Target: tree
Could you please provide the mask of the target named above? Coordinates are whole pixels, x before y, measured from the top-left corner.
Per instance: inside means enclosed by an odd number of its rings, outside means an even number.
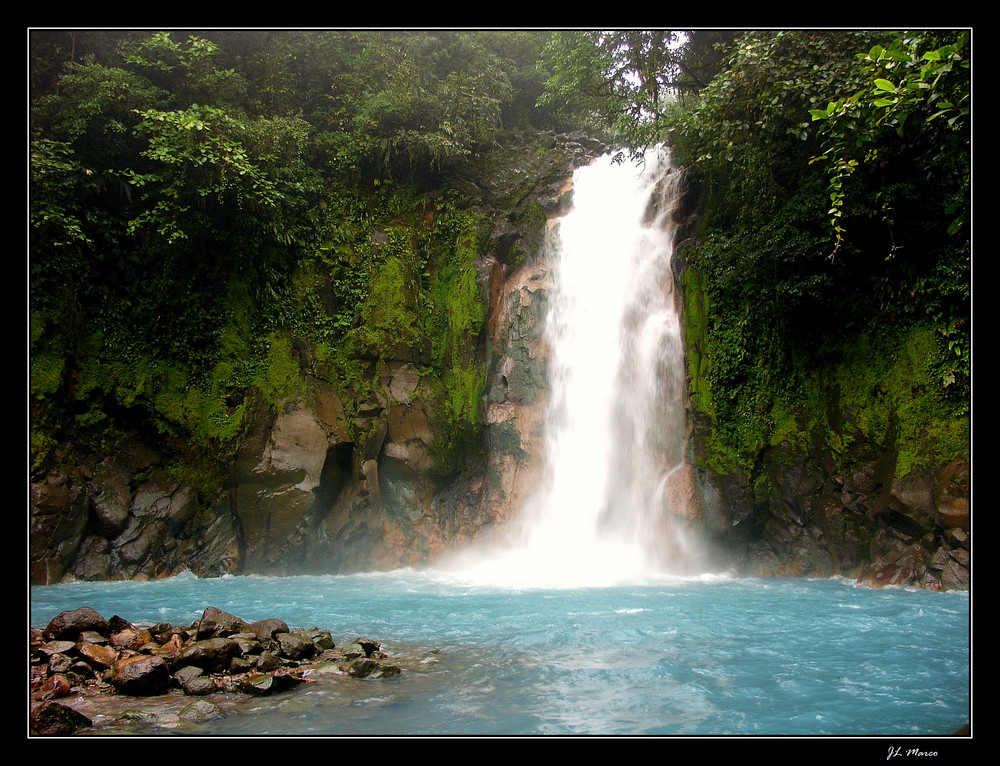
[[[244,210],[251,221],[256,213],[265,215],[281,201],[281,195],[275,183],[251,158],[244,144],[244,125],[221,109],[197,104],[187,109],[170,111],[146,110],[141,113],[142,121],[136,128],[137,133],[149,136],[148,146],[141,154],[152,163],[149,172],[129,174],[132,184],[142,191],[145,206],[142,212],[130,222],[129,231],[135,234],[149,227],[171,244],[188,236],[194,227],[209,231],[216,224],[223,209],[233,205]]]
[[[184,107],[200,102],[224,106],[236,106],[246,101],[246,83],[234,69],[220,69],[217,65],[219,50],[217,45],[204,37],[191,35],[184,44],[175,42],[169,32],[158,32],[138,41],[125,41],[120,45],[121,54],[126,64],[132,66],[155,84],[171,94],[174,104]]]
[[[681,77],[680,33],[667,30],[625,30],[615,31],[591,30],[587,31],[562,31],[555,33],[545,50],[545,60],[552,72],[540,102],[557,107],[563,115],[583,116],[593,126],[605,132],[634,157],[639,157],[648,146],[662,139],[665,130],[664,115],[668,105],[676,96]]]
[[[967,152],[969,139],[968,122],[971,108],[969,40],[969,31],[962,30],[949,35],[928,31],[905,34],[883,45],[875,45],[865,53],[857,54],[865,84],[849,96],[829,101],[825,109],[810,109],[813,121],[819,121],[828,145],[813,161],[823,160],[829,162],[831,207],[830,214],[836,242],[830,256],[834,257],[844,241],[845,232],[842,222],[845,195],[844,182],[862,162],[875,162],[884,135],[890,132],[903,136],[914,131],[941,130],[955,133]],[[967,172],[961,184],[944,200],[947,209],[953,216],[948,233],[957,234],[968,221],[969,176]],[[937,140],[950,141],[945,135]],[[945,36],[951,39],[942,45]]]
[[[778,420],[794,410],[822,412],[822,395],[806,402],[812,387],[848,358],[855,377],[865,379],[905,352],[918,357],[919,381],[892,381],[901,391],[912,385],[924,403],[959,419],[967,412],[969,385],[969,241],[964,226],[968,186],[968,48],[964,33],[931,32],[781,30],[738,33],[727,50],[723,66],[696,98],[687,98],[675,124],[674,155],[704,192],[707,201],[703,225],[684,258],[699,289],[697,305],[708,306],[697,343],[711,395],[698,406],[714,413],[716,431],[752,462]],[[870,412],[857,410],[853,426],[867,428]]]
[[[473,33],[455,32],[409,32],[396,34],[373,32],[362,37],[364,45],[358,61],[358,70],[351,75],[359,86],[350,130],[357,139],[370,147],[382,170],[412,178],[424,172],[439,170],[469,155],[478,146],[489,144],[500,126],[501,115],[511,96],[511,85],[499,58],[483,47]]]

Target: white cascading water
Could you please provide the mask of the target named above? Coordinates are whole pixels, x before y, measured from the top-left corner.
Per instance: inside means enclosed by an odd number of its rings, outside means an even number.
[[[550,228],[552,273],[547,331],[551,401],[546,421],[546,462],[544,483],[523,508],[502,555],[481,555],[474,569],[484,579],[512,584],[586,586],[629,581],[670,570],[670,557],[681,547],[680,530],[669,527],[684,509],[667,508],[664,490],[670,474],[682,467],[684,434],[684,367],[680,325],[673,298],[670,265],[672,249],[672,182],[667,151],[662,148],[649,154],[643,167],[612,161],[609,154],[574,175],[573,209]]]

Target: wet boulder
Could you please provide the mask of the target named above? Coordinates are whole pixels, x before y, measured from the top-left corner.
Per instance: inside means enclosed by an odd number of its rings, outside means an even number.
[[[198,700],[183,708],[178,715],[181,720],[188,721],[199,722],[221,718],[225,715],[221,708],[217,705],[205,700]]]
[[[50,639],[77,640],[83,631],[93,630],[103,634],[107,629],[107,622],[97,611],[89,607],[82,607],[76,610],[64,611],[52,619],[44,631],[44,636]]]
[[[275,635],[275,640],[278,644],[281,655],[292,660],[303,660],[311,657],[318,653],[318,648],[308,636],[303,635],[296,633],[279,633]]]
[[[168,690],[170,683],[170,673],[169,668],[165,660],[159,656],[138,654],[126,657],[118,661],[112,670],[110,680],[112,684],[119,693],[136,696],[146,696],[163,694]]]
[[[117,661],[119,656],[117,651],[112,647],[105,644],[101,644],[86,642],[82,642],[75,648],[82,659],[94,669],[99,672],[113,667]]]
[[[172,663],[175,670],[190,665],[194,665],[209,673],[219,673],[228,671],[234,657],[238,656],[240,649],[239,644],[232,639],[219,637],[196,641],[180,651]]]
[[[70,682],[64,675],[56,673],[46,678],[41,684],[35,695],[36,698],[46,700],[66,696],[71,693],[72,687]]]
[[[144,647],[150,647],[159,646],[155,642],[152,633],[147,629],[141,629],[132,627],[128,627],[118,632],[112,633],[109,637],[109,642],[111,646],[118,650],[127,649],[134,651],[142,651]]]
[[[252,673],[245,676],[239,682],[238,687],[240,691],[257,696],[265,696],[282,692],[306,682],[304,678],[294,673],[280,672],[272,673]]]
[[[335,644],[330,632],[316,627],[306,629],[297,629],[291,632],[309,639],[315,645],[318,651],[326,651],[334,648]]]
[[[57,655],[61,655],[65,656],[75,649],[76,644],[74,641],[58,640],[43,642],[34,648],[37,654],[43,657],[48,657],[51,661],[51,658]]]
[[[284,621],[273,619],[250,623],[210,606],[199,621],[187,627],[163,623],[145,626],[114,617],[105,623],[97,612],[86,608],[62,613],[44,629],[30,629],[30,696],[35,704],[78,694],[93,696],[111,693],[139,698],[158,696],[175,689],[195,698],[215,693],[260,696],[280,693],[310,680],[301,666],[309,664],[317,668],[333,663],[335,669],[358,678],[387,678],[400,672],[399,667],[388,664],[378,642],[359,637],[342,652],[336,652],[331,632],[316,627],[289,629]],[[75,718],[72,708],[40,708],[38,733],[62,735],[91,725],[89,720]],[[214,634],[241,630],[226,636]]]
[[[32,733],[45,736],[64,736],[92,727],[92,721],[84,715],[67,705],[52,701],[46,701],[34,709],[31,714],[30,726]]]
[[[341,651],[343,657],[352,659],[376,656],[377,659],[381,646],[380,643],[363,637],[358,637],[355,641],[350,644],[345,646]]]
[[[197,636],[199,640],[208,638],[225,637],[246,630],[246,624],[241,618],[211,606],[206,608],[198,625]]]
[[[255,635],[260,640],[272,639],[277,633],[286,633],[290,632],[288,625],[282,620],[274,618],[270,618],[252,623],[245,626],[244,630]]]
[[[351,677],[360,678],[385,678],[397,675],[402,671],[398,666],[375,659],[369,657],[353,659],[347,666],[346,671]]]

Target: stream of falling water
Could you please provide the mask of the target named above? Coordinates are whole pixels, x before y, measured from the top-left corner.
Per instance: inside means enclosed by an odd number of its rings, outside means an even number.
[[[679,523],[685,509],[671,506],[666,491],[669,479],[684,466],[684,365],[680,323],[674,301],[671,268],[675,180],[665,148],[649,152],[643,164],[615,163],[609,154],[574,173],[572,211],[550,225],[551,286],[546,331],[551,402],[546,421],[545,473],[542,485],[529,500],[513,525],[503,555],[480,555],[473,570],[494,581],[547,585],[611,584],[672,570],[685,545]]]

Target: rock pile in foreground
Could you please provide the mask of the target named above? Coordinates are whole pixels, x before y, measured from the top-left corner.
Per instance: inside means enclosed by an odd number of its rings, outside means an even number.
[[[280,619],[268,619],[252,623],[213,607],[206,608],[200,620],[187,627],[163,623],[141,627],[115,615],[107,620],[90,607],[60,613],[43,629],[32,629],[30,639],[31,667],[31,734],[67,735],[91,727],[91,720],[71,706],[56,701],[71,695],[98,694],[150,697],[179,691],[197,698],[221,692],[257,696],[278,693],[308,682],[303,671],[320,663],[337,663],[340,672],[359,678],[383,678],[401,673],[399,666],[389,663],[378,642],[362,638],[337,649],[329,631],[318,629],[291,629]]]

